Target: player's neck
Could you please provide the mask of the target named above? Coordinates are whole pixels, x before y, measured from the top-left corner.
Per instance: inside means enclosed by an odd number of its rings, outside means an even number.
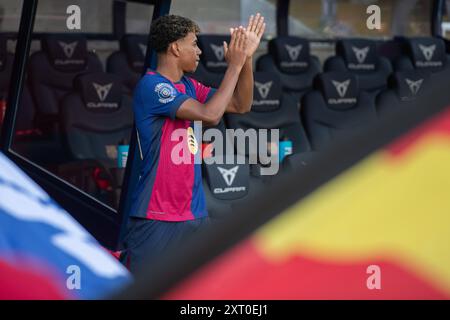
[[[177,64],[172,61],[167,60],[163,58],[159,60],[158,65],[156,71],[157,72],[169,80],[175,83],[176,82],[180,81],[183,75],[184,75],[183,70],[179,68]]]

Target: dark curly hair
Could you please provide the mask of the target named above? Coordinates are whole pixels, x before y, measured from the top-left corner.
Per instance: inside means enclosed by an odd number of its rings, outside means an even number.
[[[191,20],[187,18],[175,15],[165,15],[167,16],[162,16],[157,19],[152,23],[150,33],[150,39],[152,47],[159,53],[166,52],[169,46],[169,44],[180,39],[184,38],[189,32],[193,32],[197,35],[200,31],[200,30],[197,24]]]

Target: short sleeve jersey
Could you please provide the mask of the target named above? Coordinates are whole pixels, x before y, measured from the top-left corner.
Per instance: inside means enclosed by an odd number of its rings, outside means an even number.
[[[201,151],[201,140],[194,135],[193,122],[176,118],[176,112],[183,102],[190,98],[197,100],[201,103],[205,103],[214,94],[215,90],[205,86],[191,78],[183,76],[179,82],[174,83],[158,73],[148,72],[138,83],[135,89],[133,107],[143,159],[141,168],[139,181],[133,196],[133,202],[130,216],[166,221],[187,221],[207,216],[207,212],[202,182],[200,163],[194,159]]]

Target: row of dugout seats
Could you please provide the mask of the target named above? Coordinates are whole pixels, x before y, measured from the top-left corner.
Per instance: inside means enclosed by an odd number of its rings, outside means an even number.
[[[26,100],[31,95],[32,100],[26,111],[26,117],[21,116],[20,131],[40,127],[47,131],[53,129],[54,122],[58,122],[59,111],[59,103],[64,96],[72,91],[74,78],[81,74],[97,72],[105,72],[119,75],[125,93],[131,94],[133,89],[141,74],[146,50],[146,37],[141,35],[127,35],[120,42],[120,50],[111,54],[106,61],[106,71],[95,53],[88,51],[86,38],[76,35],[54,36],[50,35],[45,37],[40,41],[41,49],[30,56],[27,72],[27,80],[25,90]],[[14,55],[6,50],[7,40],[6,36],[0,36],[0,97],[5,98],[11,76]]]
[[[254,100],[251,113],[243,115],[226,114],[219,129],[280,129],[280,139],[292,142],[292,154],[282,164],[282,168],[308,163],[314,154],[340,135],[377,120],[379,115],[411,100],[433,81],[435,75],[449,70],[450,66],[443,41],[435,38],[400,39],[380,45],[368,40],[343,40],[336,44],[336,55],[325,61],[323,73],[318,59],[310,54],[309,44],[306,40],[294,37],[284,37],[270,41],[268,53],[260,57],[256,62]],[[42,40],[41,50],[30,56],[27,83],[21,105],[27,117],[20,116],[24,133],[36,129],[47,138],[38,148],[38,153],[54,160],[58,153],[67,155],[65,162],[95,159],[103,162],[102,167],[114,168],[115,147],[120,140],[129,139],[132,122],[130,93],[140,76],[144,59],[146,38],[142,36],[125,36],[120,43],[120,50],[111,54],[106,62],[107,73],[103,71],[102,63],[94,53],[88,51],[86,39],[74,35],[69,37],[48,36]],[[216,206],[215,211],[240,202],[261,185],[270,182],[270,177],[263,177],[258,173],[260,164],[231,166],[227,165],[205,165],[205,188],[209,205]],[[199,36],[199,44],[203,52],[201,64],[193,77],[210,86],[217,87],[226,68],[221,45],[226,36]],[[233,185],[241,180],[235,178],[242,174],[248,175],[246,191]],[[0,81],[11,60],[11,54],[6,54],[0,75]],[[250,150],[246,150],[239,157],[251,157]],[[104,176],[97,176],[96,181],[111,180]],[[70,164],[62,168],[71,176]],[[33,143],[24,144],[24,154],[29,146],[37,145]],[[72,171],[77,171],[80,167],[74,166]]]
[[[405,39],[400,38],[380,44],[374,41],[357,39],[339,41],[336,46],[336,55],[328,59],[324,65],[324,72],[333,71],[354,73],[358,79],[361,89],[371,91],[386,88],[388,76],[392,70],[401,71],[422,69],[433,73],[438,72],[448,65],[445,53],[446,45],[442,40],[433,38]],[[38,114],[40,118],[57,114],[57,101],[72,88],[73,77],[81,73],[104,71],[99,60],[92,52],[87,51],[86,40],[80,36],[68,35],[62,38],[49,36],[42,40],[42,49],[30,57],[29,80],[33,96],[35,101],[42,101],[41,97],[50,102],[37,103]],[[293,37],[282,37],[270,41],[268,53],[259,58],[256,63],[257,71],[267,71],[278,75],[284,92],[291,92],[300,95],[311,90],[314,77],[321,72],[321,66],[317,58],[311,55],[308,40]],[[125,89],[131,92],[139,78],[143,65],[146,36],[127,35],[120,42],[120,50],[111,54],[106,63],[106,71],[120,75]],[[223,36],[199,36],[199,44],[203,51],[202,62],[194,76],[206,84],[217,88],[226,67],[223,55],[222,41],[229,37]],[[11,71],[12,63],[12,55],[5,50],[5,39],[0,38],[0,56],[3,61],[0,80],[0,88],[6,92],[6,80]],[[383,55],[390,59],[391,63]]]
[[[388,76],[394,71],[422,71],[431,75],[449,68],[448,58],[445,52],[445,44],[442,40],[434,38],[406,39],[401,38],[378,47],[375,41],[357,39],[339,41],[336,46],[336,55],[328,59],[324,65],[324,72],[350,72],[358,79],[359,88],[371,92],[378,92],[387,88]],[[54,126],[60,113],[59,104],[62,97],[73,90],[73,79],[79,74],[103,71],[102,64],[95,54],[87,50],[86,40],[80,36],[72,35],[63,37],[49,36],[42,40],[42,49],[31,56],[28,71],[28,85],[26,91],[30,90],[35,106],[29,109],[28,117],[20,117],[25,128],[27,122],[30,129],[36,126],[47,131]],[[256,70],[272,73],[280,83],[283,93],[289,93],[297,100],[313,89],[313,79],[322,71],[318,59],[310,54],[309,43],[304,39],[293,37],[280,37],[269,42],[268,53],[259,58],[256,64]],[[139,78],[144,59],[145,47],[145,36],[125,36],[120,43],[120,50],[111,54],[106,63],[108,72],[119,75],[125,92],[130,94]],[[206,84],[215,87],[219,84],[226,66],[221,45],[226,36],[199,36],[199,44],[203,52],[202,60],[194,77]],[[5,41],[0,41],[0,51],[5,61],[0,78],[0,89],[6,91],[6,80],[11,71],[12,55],[5,52]],[[378,53],[383,52],[394,61],[391,62]]]
[[[86,39],[75,35],[67,36],[45,36],[41,41],[41,49],[30,56],[27,72],[27,77],[16,123],[16,135],[12,147],[21,154],[50,169],[59,175],[92,194],[99,192],[109,198],[111,204],[117,201],[116,197],[109,197],[110,191],[121,185],[121,174],[112,175],[111,170],[117,166],[117,144],[129,140],[133,123],[131,93],[130,81],[137,82],[139,74],[137,61],[126,60],[129,66],[135,66],[132,80],[117,74],[104,72],[102,64],[96,54],[88,51]],[[0,93],[7,91],[11,74],[13,55],[6,51],[6,37],[0,40],[1,55],[0,72]],[[141,54],[138,58],[141,70],[143,65],[145,50],[140,50]],[[116,56],[116,61],[121,62],[120,56],[117,60],[117,53],[113,53],[111,57]],[[123,47],[128,48],[124,42]]]
[[[117,74],[104,72],[100,60],[94,53],[87,50],[87,43],[83,37],[73,35],[67,37],[51,36],[45,37],[41,42],[41,50],[31,54],[27,71],[26,91],[30,91],[31,99],[22,100],[22,111],[17,120],[26,120],[19,131],[37,128],[48,136],[56,139],[68,130],[67,126],[77,119],[91,119],[78,126],[97,133],[103,131],[102,126],[108,128],[109,133],[114,132],[116,127],[131,127],[131,92],[140,75],[139,68],[143,69],[144,51],[140,50],[140,57],[128,59],[128,55],[124,55],[122,51],[113,53],[110,58],[111,71],[115,71],[113,67],[126,62],[129,73],[123,72],[125,68],[117,69]],[[80,152],[70,143],[72,139],[68,137],[69,143],[66,148],[60,144],[67,145],[64,141],[59,141],[59,152],[69,152],[68,158],[77,159],[83,159],[87,157],[87,152]],[[116,144],[121,140],[128,139],[130,135],[116,136],[116,141],[109,141]],[[96,158],[109,159],[104,151],[102,155],[97,154]],[[110,118],[116,112],[120,113],[113,122]],[[129,48],[124,40],[122,48]],[[95,150],[95,143],[91,143],[91,148]],[[74,96],[78,96],[78,100],[70,99]],[[143,38],[138,36],[130,36],[130,38]],[[138,48],[141,43],[135,43]],[[5,78],[9,77],[5,71]],[[26,92],[23,97],[29,94]]]
[[[305,39],[291,36],[275,38],[268,43],[268,52],[259,58],[256,62],[256,70],[275,73],[280,79],[283,92],[291,93],[299,98],[312,89],[314,76],[322,72],[348,72],[354,74],[358,80],[361,89],[372,92],[378,92],[386,88],[389,75],[394,71],[425,70],[431,73],[437,73],[450,68],[446,51],[448,46],[444,40],[439,38],[407,38],[399,37],[386,42],[363,39],[351,39],[337,41],[334,56],[329,57],[325,62],[322,68],[317,57],[311,54],[309,42]],[[199,46],[202,51],[201,61],[194,77],[206,84],[215,87],[219,85],[226,67],[222,45],[223,41],[230,41],[228,36],[205,35],[199,37]]]
[[[287,139],[292,142],[292,154],[281,163],[281,172],[294,166],[305,165],[314,160],[314,155],[338,137],[349,133],[378,120],[384,114],[400,108],[405,108],[423,92],[424,88],[446,75],[450,79],[450,62],[443,40],[435,38],[405,39],[399,38],[382,46],[372,41],[359,39],[339,41],[336,45],[336,55],[325,61],[323,73],[317,59],[310,55],[307,41],[293,37],[273,39],[269,44],[269,52],[256,62],[257,70],[264,70],[255,73],[254,102],[250,113],[242,115],[226,114],[221,129],[280,128],[280,141]],[[260,164],[209,164],[204,166],[204,187],[208,205],[212,218],[218,221],[226,213],[244,203],[246,199],[271,182],[270,177],[262,180],[259,171]],[[222,58],[219,45],[226,37],[213,37],[205,39],[200,37],[199,43],[203,52],[202,66],[193,76],[199,80],[213,86],[220,82],[225,66],[218,64]],[[251,157],[247,149],[240,156]],[[217,44],[208,44],[207,40],[214,40]],[[304,56],[299,54],[305,47]],[[382,50],[386,55],[380,56]]]
[[[407,108],[430,84],[430,74],[423,71],[394,72],[389,78],[386,89],[376,95],[359,88],[356,76],[347,72],[328,72],[320,74],[313,79],[313,89],[303,97],[301,110],[297,109],[296,101],[289,95],[282,92],[275,75],[264,72],[255,72],[254,102],[251,112],[241,115],[226,114],[221,130],[230,129],[280,129],[280,141],[287,140],[291,142],[291,155],[285,158],[280,165],[280,173],[294,167],[304,166],[314,160],[314,156],[337,138],[348,134],[377,121],[385,114],[401,108]],[[261,176],[260,171],[261,163],[255,164],[204,164],[204,188],[212,218],[219,219],[231,209],[244,203],[247,198],[271,182],[271,176]],[[258,81],[267,83],[266,91],[259,91]],[[251,155],[247,149],[239,155],[247,158],[247,163]],[[450,78],[449,72],[446,78]],[[221,144],[227,145],[226,141]]]

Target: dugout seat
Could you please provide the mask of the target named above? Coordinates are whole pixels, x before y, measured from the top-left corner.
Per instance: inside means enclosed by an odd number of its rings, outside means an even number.
[[[431,73],[431,81],[433,81],[434,75],[438,73],[445,72],[450,73],[450,56],[446,52],[446,46],[443,40],[439,38],[423,37],[417,38],[403,38],[406,53],[398,58],[395,63],[395,67],[396,71],[424,70]]]
[[[252,129],[256,129],[256,136],[259,140],[259,129],[279,129],[279,141],[285,141],[287,140],[292,142],[292,153],[300,153],[310,151],[310,146],[306,134],[300,119],[297,107],[297,101],[290,95],[282,92],[281,84],[277,74],[266,72],[255,72],[254,77],[254,97],[251,111],[245,114],[237,114],[227,113],[225,116],[227,127],[234,130],[241,129],[245,131]],[[255,151],[258,155],[259,142],[258,143],[251,151],[247,143],[245,149],[238,149],[237,152],[250,158]]]
[[[73,90],[73,80],[78,74],[93,72],[102,72],[102,67],[101,62],[94,53],[88,52],[85,38],[79,35],[73,34],[64,36],[54,35],[45,36],[41,42],[41,50],[35,53],[31,56],[29,61],[28,76],[33,97],[36,104],[38,123],[39,127],[43,130],[55,130],[55,126],[59,121],[59,104],[62,97]]]
[[[129,95],[123,94],[121,78],[116,75],[104,73],[91,73],[78,76],[74,81],[74,91],[66,96],[61,102],[61,127],[64,133],[64,141],[72,161],[59,166],[58,174],[83,190],[94,195],[114,207],[118,205],[124,170],[117,167],[117,146],[130,139],[133,122],[132,101]]]
[[[410,102],[416,100],[426,89],[430,83],[430,73],[424,70],[412,70],[410,71],[396,72],[391,75],[388,82],[388,89],[380,93],[377,97],[376,101],[378,114],[383,115],[399,108],[407,108]]]
[[[271,40],[268,45],[269,52],[258,59],[256,65],[256,70],[261,71],[270,72],[276,74],[280,80],[283,92],[292,94],[298,101],[302,95],[309,91],[312,87],[314,77],[320,72],[321,68],[320,63],[318,58],[310,54],[310,48],[308,40],[292,36],[284,36]]]
[[[319,151],[335,139],[335,138],[356,130],[361,127],[369,125],[372,121],[376,121],[377,117],[375,103],[375,97],[371,94],[359,90],[357,77],[354,74],[341,72],[329,72],[319,75],[315,80],[315,90],[307,94],[303,99],[301,113],[304,124],[309,140],[314,151]]]
[[[223,42],[226,41],[228,44],[230,40],[230,36],[222,35],[198,35],[198,45],[202,53],[200,56],[200,61],[196,71],[191,76],[205,85],[215,88],[219,87],[227,67],[227,63],[224,56]]]
[[[115,161],[114,148],[123,140],[129,140],[133,123],[132,102],[129,96],[123,94],[120,76],[100,72],[81,75],[74,80],[74,91],[66,96],[61,103],[61,124],[67,143],[68,149],[74,160],[94,159],[110,163],[114,167]]]
[[[386,88],[387,84],[387,79],[392,70],[391,62],[386,58],[379,55],[376,42],[371,40],[363,39],[353,39],[349,40],[341,40],[336,43],[336,55],[327,59],[324,65],[325,72],[348,72],[353,74],[357,79],[359,84],[359,88],[366,91],[378,92]]]
[[[147,50],[147,36],[143,35],[124,35],[120,42],[120,50],[112,53],[107,60],[107,72],[116,74],[122,78],[123,84],[128,93],[132,93],[143,72],[145,55]]]
[[[262,181],[251,174],[251,167],[247,159],[237,156],[235,160],[234,164],[203,164],[203,187],[210,219],[214,222],[220,221],[235,210],[235,208],[246,203],[248,198],[258,194],[263,187]]]

